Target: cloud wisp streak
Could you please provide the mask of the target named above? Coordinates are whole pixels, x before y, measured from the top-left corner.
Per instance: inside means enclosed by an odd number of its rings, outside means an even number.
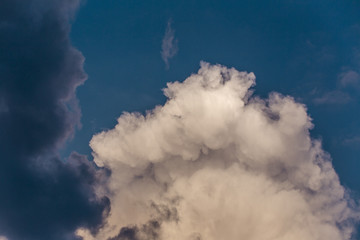
[[[235,69],[201,62],[201,67],[197,74],[193,74],[183,82],[169,83],[164,91],[169,100],[162,106],[158,106],[145,116],[138,113],[125,113],[121,115],[115,128],[95,135],[90,144],[93,150],[94,160],[98,166],[110,169],[112,173],[107,182],[105,191],[103,186],[97,191],[100,195],[105,193],[111,196],[111,210],[105,224],[95,235],[85,228],[79,228],[77,234],[87,240],[200,240],[236,239],[301,240],[305,239],[322,240],[350,240],[354,232],[354,225],[360,214],[342,185],[331,163],[330,156],[322,149],[321,142],[310,137],[309,131],[313,126],[304,105],[296,102],[291,97],[272,92],[267,100],[252,95],[251,87],[256,83],[254,73],[239,72]]]
[[[68,138],[72,136],[81,116],[75,94],[76,88],[84,82],[87,77],[83,69],[84,56],[72,46],[69,39],[70,26],[69,22],[79,5],[79,0],[2,0],[0,10],[0,151],[1,157],[0,180],[0,236],[5,236],[10,240],[69,240],[76,239],[73,233],[76,228],[85,226],[95,231],[102,221],[103,211],[109,206],[106,198],[98,199],[94,192],[94,185],[102,175],[85,157],[75,153],[70,156],[67,163],[60,160],[58,150]]]
[[[351,48],[351,53],[349,56],[350,58],[346,65],[342,66],[340,72],[338,73],[338,77],[335,89],[329,90],[322,92],[318,91],[319,95],[313,98],[313,102],[317,105],[344,105],[349,103],[353,103],[358,101],[360,92],[360,76],[359,72],[360,66],[360,46],[357,40],[360,36],[360,29],[359,25],[353,25],[347,29],[343,37],[343,41],[348,43],[346,47]]]
[[[351,101],[351,97],[348,93],[341,90],[335,90],[333,91],[325,92],[322,96],[314,98],[313,101],[316,105],[331,104],[338,105],[345,104]]]
[[[178,50],[178,41],[175,37],[175,32],[172,28],[171,23],[172,25],[172,21],[170,19],[167,23],[167,25],[164,37],[163,36],[162,45],[161,56],[166,66],[166,69],[169,69],[169,60],[175,56],[177,54]]]

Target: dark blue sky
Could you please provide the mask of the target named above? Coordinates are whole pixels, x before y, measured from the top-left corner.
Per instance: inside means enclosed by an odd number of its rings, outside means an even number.
[[[165,98],[161,90],[170,81],[181,81],[198,69],[201,60],[213,63],[218,63],[241,70],[254,72],[257,77],[256,95],[265,96],[272,91],[292,96],[306,105],[315,125],[312,136],[323,140],[324,147],[332,156],[333,162],[342,182],[353,190],[360,191],[360,179],[357,174],[360,167],[360,114],[359,109],[360,79],[358,74],[360,70],[360,1],[299,1],[295,0],[271,1],[143,1],[87,0],[78,13],[73,25],[71,35],[72,43],[85,55],[85,70],[89,77],[85,84],[78,89],[77,93],[82,111],[82,127],[63,152],[64,157],[74,150],[90,155],[89,141],[94,133],[114,126],[117,118],[124,111],[144,111],[164,102]],[[170,68],[167,70],[160,54],[162,41],[169,18],[172,20],[172,27],[178,40],[178,54],[170,60]]]

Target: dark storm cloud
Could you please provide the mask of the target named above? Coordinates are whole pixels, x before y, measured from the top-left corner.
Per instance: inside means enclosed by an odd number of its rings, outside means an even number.
[[[4,235],[11,240],[74,239],[73,232],[80,226],[86,226],[95,231],[101,222],[104,211],[109,204],[108,199],[97,199],[93,191],[93,186],[99,174],[88,160],[79,154],[73,154],[66,164],[60,161],[56,151],[72,134],[79,121],[80,114],[75,95],[75,89],[87,79],[83,69],[83,55],[72,46],[69,40],[70,20],[79,3],[79,0],[1,0],[0,5],[0,154],[1,159],[0,174],[0,236]]]

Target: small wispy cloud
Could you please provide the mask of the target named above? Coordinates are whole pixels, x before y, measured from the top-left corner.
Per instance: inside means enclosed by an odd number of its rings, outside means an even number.
[[[343,140],[343,144],[345,145],[352,146],[359,146],[360,144],[360,136],[353,136],[351,137],[346,138]]]
[[[348,87],[359,88],[360,86],[360,77],[359,73],[353,70],[343,71],[339,76],[339,80],[342,88],[343,87]]]
[[[316,97],[313,101],[316,105],[329,104],[345,104],[351,101],[351,96],[347,93],[339,90],[335,90],[333,91],[325,92],[324,94],[319,97]]]
[[[170,18],[167,23],[167,27],[162,42],[162,47],[161,54],[162,58],[165,63],[167,70],[169,67],[169,59],[173,58],[177,53],[178,51],[178,41],[175,37],[175,32],[171,25],[172,24],[172,20]]]
[[[335,89],[324,92],[321,95],[314,98],[313,102],[318,105],[330,104],[334,105],[335,104],[339,105],[342,104],[346,104],[350,102],[355,99],[356,99],[357,93],[360,89],[360,74],[354,70],[348,69],[344,69],[338,76],[338,81],[337,86]],[[313,93],[316,94],[316,91]]]

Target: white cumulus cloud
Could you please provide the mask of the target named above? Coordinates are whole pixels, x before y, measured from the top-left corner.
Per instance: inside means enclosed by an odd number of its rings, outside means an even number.
[[[309,130],[313,126],[304,106],[291,97],[272,92],[266,100],[251,95],[251,88],[255,83],[254,73],[239,72],[235,69],[201,62],[201,69],[183,82],[169,83],[164,92],[169,100],[162,106],[157,106],[145,116],[138,113],[126,113],[120,116],[114,129],[95,135],[90,143],[96,164],[112,170],[106,186],[97,189],[98,195],[109,195],[111,202],[111,211],[104,225],[94,237],[88,229],[78,229],[77,234],[87,240],[170,240],[217,240],[221,239],[236,240],[240,239],[253,240],[349,240],[354,231],[354,223],[358,217],[358,213],[340,182],[333,168],[329,155],[323,151],[320,142],[310,137]]]

